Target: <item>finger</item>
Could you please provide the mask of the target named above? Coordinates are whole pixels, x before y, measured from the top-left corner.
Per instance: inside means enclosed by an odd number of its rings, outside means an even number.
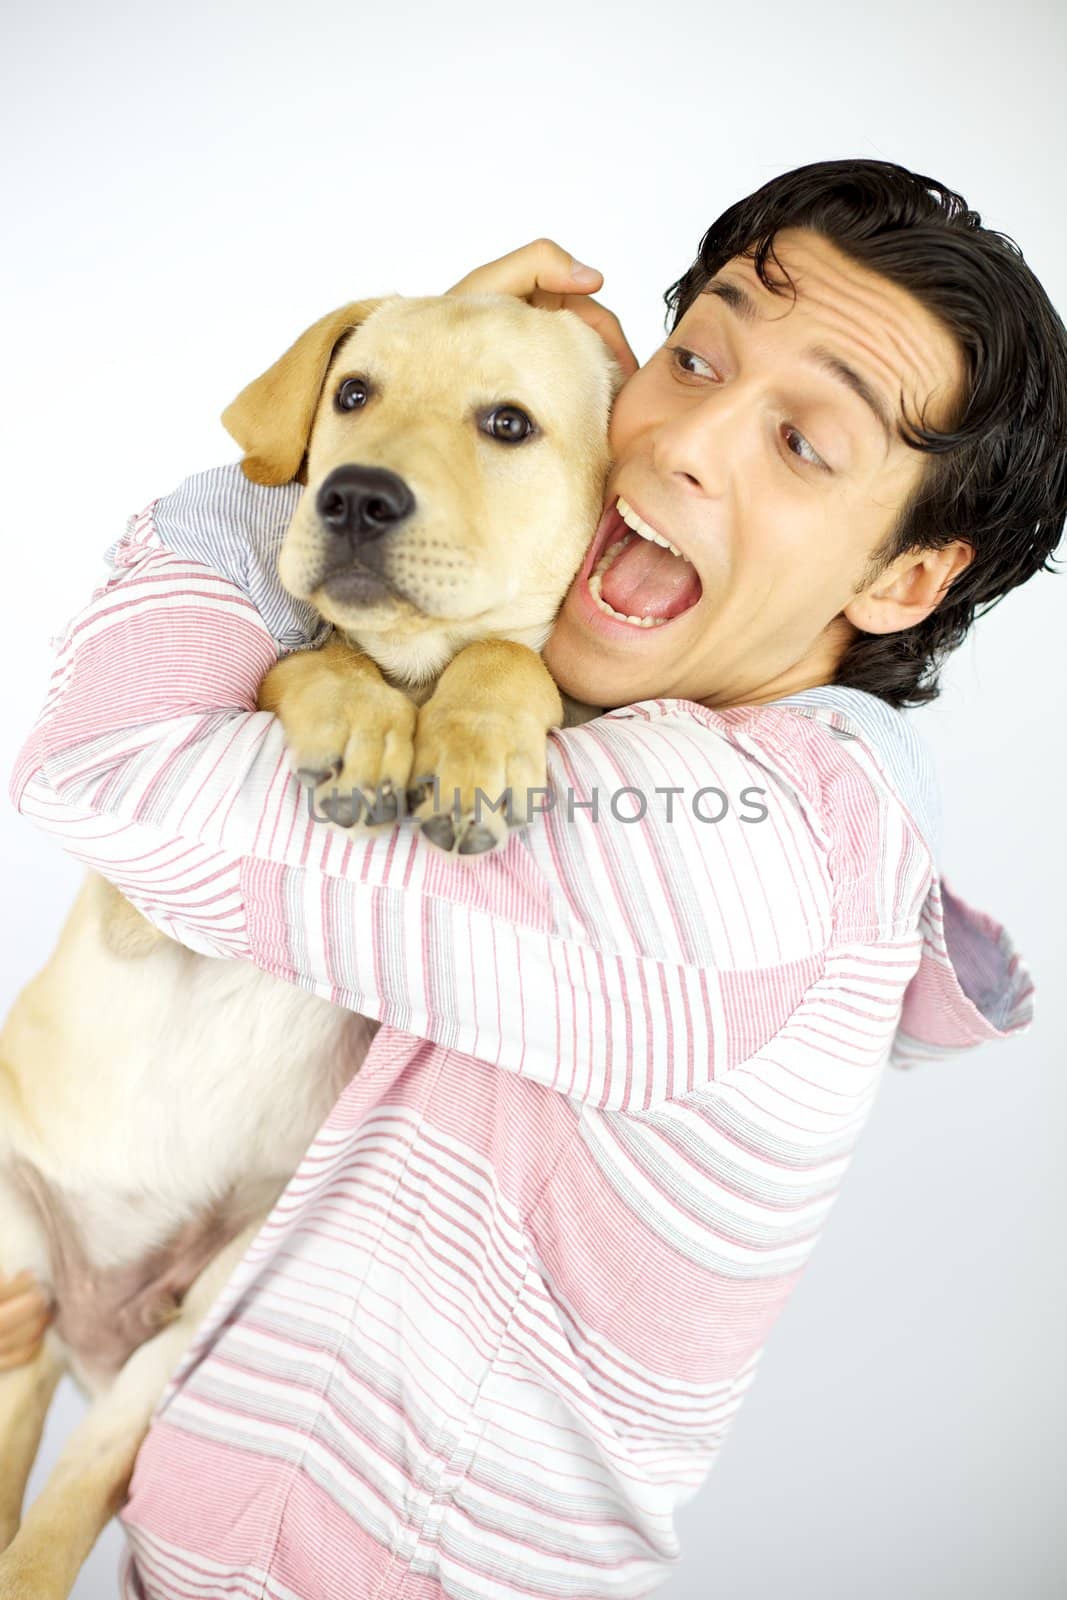
[[[535,307],[553,310],[558,310],[566,307],[569,297],[562,293],[549,291],[542,289],[535,289],[526,297],[529,303]]]
[[[604,277],[599,271],[580,262],[554,240],[542,237],[470,272],[449,290],[448,294],[508,293],[525,297],[539,289],[557,293],[588,293],[600,287]]]
[[[563,300],[564,308],[572,311],[594,328],[611,350],[618,361],[625,379],[637,371],[640,365],[624,334],[617,317],[608,309],[587,296],[565,296]]]
[[[28,1269],[24,1269],[10,1279],[0,1278],[0,1305],[8,1298],[33,1286],[35,1281],[32,1272]]]
[[[0,1352],[0,1372],[10,1371],[26,1365],[36,1358],[40,1349],[40,1338],[33,1342],[25,1344],[11,1352]]]
[[[13,1330],[10,1335],[0,1340],[0,1359],[10,1360],[29,1349],[35,1349],[42,1340],[51,1320],[51,1316],[42,1316],[33,1321],[23,1323],[17,1330]]]
[[[22,1334],[26,1326],[50,1315],[51,1308],[48,1302],[37,1289],[31,1289],[0,1303],[0,1341]]]
[[[613,313],[589,296],[554,294],[538,290],[528,297],[531,304],[550,309],[566,309],[572,311],[593,327],[600,335],[618,361],[624,377],[628,377],[638,370],[639,362],[628,342],[617,318]]]

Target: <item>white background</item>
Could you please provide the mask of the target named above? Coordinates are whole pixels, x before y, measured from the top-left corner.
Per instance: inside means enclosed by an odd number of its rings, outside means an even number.
[[[663,337],[661,291],[688,265],[704,229],[723,208],[776,173],[814,159],[859,155],[893,159],[956,186],[988,221],[1017,239],[1061,312],[1067,307],[1064,74],[1067,15],[1057,4],[840,6],[820,0],[720,5],[704,0],[588,7],[303,1],[170,5],[97,3],[80,9],[48,3],[12,8],[2,43],[5,519],[2,653],[0,1004],[45,960],[80,871],[6,803],[6,777],[44,696],[51,635],[84,603],[127,516],[192,472],[237,455],[217,419],[224,405],[313,319],[342,301],[383,291],[436,293],[474,265],[545,232],[606,272],[603,300],[618,311],[642,360]],[[1067,1027],[1062,715],[1067,584],[1043,573],[988,616],[950,664],[940,702],[914,715],[943,781],[948,881],[1008,926],[1036,977],[1038,1014],[1031,1033],[949,1065],[890,1075],[823,1240],[771,1339],[758,1380],[703,1491],[679,1516],[684,1560],[661,1592],[669,1598],[1042,1597],[1067,1587],[1063,1485],[1063,1041]],[[114,1595],[118,1536],[109,1532],[82,1577],[80,1600]],[[49,1429],[50,1457],[79,1404],[68,1392]]]

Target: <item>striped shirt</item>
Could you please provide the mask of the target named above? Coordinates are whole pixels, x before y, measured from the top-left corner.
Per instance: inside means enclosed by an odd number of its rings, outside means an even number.
[[[135,516],[108,555],[108,576],[59,641],[49,696],[10,781],[14,804],[120,889],[167,933],[206,955],[239,958],[374,1020],[369,1050],[163,1396],[134,1475],[124,1520],[131,1548],[123,1578],[126,1600],[226,1597],[509,1600],[647,1595],[680,1559],[673,1515],[701,1486],[754,1376],[763,1347],[825,1224],[885,1068],[941,1059],[1030,1026],[1033,984],[1003,927],[953,894],[938,870],[937,798],[928,757],[905,716],[866,693],[834,686],[718,712],[684,700],[646,700],[550,736],[551,810],[492,856],[472,863],[441,855],[407,825],[370,840],[345,839],[309,818],[274,716],[255,710],[258,683],[281,653],[321,641],[319,619],[280,590],[274,559],[301,489],[252,486],[234,465],[197,475]]]

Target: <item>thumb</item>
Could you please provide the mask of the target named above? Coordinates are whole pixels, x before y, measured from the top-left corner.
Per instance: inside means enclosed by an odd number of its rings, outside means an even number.
[[[598,270],[579,261],[553,239],[540,238],[470,272],[447,292],[454,294],[501,293],[525,297],[539,290],[558,294],[592,292],[603,283],[603,275]]]

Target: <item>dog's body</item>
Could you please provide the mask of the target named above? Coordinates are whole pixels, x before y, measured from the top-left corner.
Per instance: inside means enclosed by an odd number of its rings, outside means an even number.
[[[50,962],[19,996],[1,1037],[6,1070],[0,1078],[0,1126],[17,1153],[0,1180],[22,1203],[4,1209],[3,1253],[53,1287],[57,1306],[55,1329],[73,1370],[88,1393],[103,1392],[135,1348],[169,1320],[208,1259],[270,1207],[365,1050],[375,1025],[243,963],[204,957],[144,928],[145,953],[128,957],[113,950],[114,890],[92,874],[82,884]],[[9,1229],[16,1216],[22,1219],[26,1240],[20,1251]],[[31,1060],[34,1071],[12,1074]]]
[[[545,733],[563,717],[558,693],[537,656],[599,516],[607,458],[606,420],[618,374],[596,335],[575,319],[488,296],[474,300],[398,301],[348,306],[315,324],[223,417],[245,450],[244,472],[259,483],[306,483],[278,567],[289,591],[309,600],[337,630],[321,649],[285,656],[264,679],[258,704],[280,716],[293,762],[333,825],[344,825],[372,797],[385,818],[413,779],[432,774],[457,802],[454,817],[435,818],[427,795],[414,806],[433,842],[470,854],[500,842],[503,819],[477,816],[473,794],[514,790],[521,822],[523,793],[544,783]],[[202,956],[158,934],[112,887],[92,874],[83,885],[49,964],[19,997],[0,1036],[0,1274],[29,1269],[56,1294],[57,1318],[35,1363],[0,1377],[0,1551],[0,1600],[66,1595],[94,1538],[121,1501],[137,1449],[165,1380],[364,1054],[376,1024],[240,963]],[[22,1497],[51,1392],[66,1366],[94,1399],[42,1495],[18,1528]],[[537,430],[517,438],[516,414]]]

